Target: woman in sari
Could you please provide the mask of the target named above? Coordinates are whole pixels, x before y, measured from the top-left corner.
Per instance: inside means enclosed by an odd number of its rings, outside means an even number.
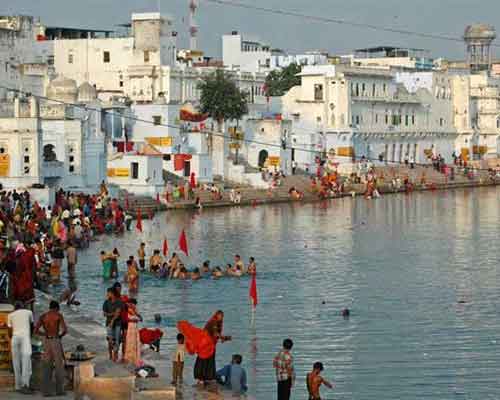
[[[216,379],[216,346],[218,341],[224,342],[231,340],[231,336],[223,336],[223,323],[224,313],[219,310],[208,321],[203,329],[195,327],[186,321],[179,321],[177,325],[179,332],[185,336],[185,342],[187,351],[191,354],[197,354],[197,358],[194,367],[194,376],[198,384],[206,384]]]
[[[106,279],[110,279],[112,274],[112,270],[113,262],[110,255],[103,251],[101,251],[100,256],[102,264],[103,272],[103,278]]]
[[[129,290],[130,293],[137,293],[138,289],[139,274],[138,273],[136,265],[133,261],[129,260],[127,262],[127,278]]]
[[[141,364],[141,345],[140,341],[139,330],[137,326],[140,321],[142,321],[142,318],[137,309],[137,301],[134,299],[130,299],[127,304],[128,320],[128,324],[125,343],[126,343],[124,358],[125,362],[129,363],[138,368]]]

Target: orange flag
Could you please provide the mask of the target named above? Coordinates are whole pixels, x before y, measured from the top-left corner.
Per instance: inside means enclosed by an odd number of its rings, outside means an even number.
[[[168,245],[167,238],[164,238],[163,245],[163,255],[166,257],[168,254]]]
[[[253,275],[252,278],[250,287],[249,292],[249,296],[252,302],[252,304],[254,308],[257,306],[258,302],[257,286],[256,281],[256,275]]]
[[[179,246],[180,250],[184,252],[187,255],[185,256],[189,256],[188,251],[188,247],[186,235],[184,229],[183,229],[180,235],[179,240]]]
[[[141,232],[143,231],[142,226],[142,217],[140,207],[137,211],[137,219],[136,228]]]

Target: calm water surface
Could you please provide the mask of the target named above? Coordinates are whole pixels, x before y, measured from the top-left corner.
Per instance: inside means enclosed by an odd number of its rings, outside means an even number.
[[[343,199],[324,204],[304,205],[300,204],[206,210],[199,214],[179,212],[158,215],[153,226],[148,220],[143,234],[129,233],[122,237],[106,237],[81,255],[78,268],[82,301],[89,313],[99,318],[105,288],[111,284],[102,281],[98,255],[100,249],[119,248],[123,257],[136,253],[139,241],[146,241],[149,250],[160,247],[164,236],[168,237],[171,248],[175,245],[181,228],[186,228],[191,254],[186,263],[193,267],[208,258],[215,265],[231,262],[234,254],[240,253],[247,262],[249,255],[257,259],[260,303],[253,323],[248,303],[248,279],[203,280],[194,282],[143,280],[138,302],[148,325],[154,326],[153,315],[160,312],[167,332],[163,353],[169,354],[174,345],[175,322],[183,318],[201,326],[218,307],[225,311],[225,333],[233,336],[234,341],[218,346],[217,361],[220,367],[236,352],[242,353],[249,376],[250,392],[260,399],[276,398],[272,359],[286,336],[293,339],[298,380],[292,399],[306,399],[305,375],[315,361],[321,360],[326,366],[325,375],[338,385],[334,391],[324,393],[326,399],[499,399],[500,293],[499,255],[500,189],[478,189],[384,197],[374,201]],[[352,310],[351,318],[345,321],[339,314],[345,306]]]

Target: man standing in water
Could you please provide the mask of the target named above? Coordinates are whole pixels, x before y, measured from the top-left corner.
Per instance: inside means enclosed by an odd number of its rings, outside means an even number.
[[[319,362],[314,363],[312,372],[308,373],[306,377],[306,380],[309,397],[309,400],[321,400],[320,392],[320,388],[322,384],[323,384],[332,390],[333,385],[321,377],[320,373],[324,370],[323,363]]]
[[[145,270],[145,260],[146,256],[145,249],[146,246],[145,243],[141,243],[139,248],[138,251],[138,255],[140,270],[143,271]]]
[[[43,369],[43,376],[42,389],[44,396],[51,396],[50,389],[52,385],[52,368],[55,367],[56,389],[56,395],[60,396],[65,395],[64,388],[65,373],[64,360],[64,352],[61,340],[67,333],[67,328],[63,317],[59,310],[59,303],[51,300],[48,312],[42,315],[35,326],[34,335],[40,334],[45,337],[43,341],[44,345],[44,362],[46,363]]]
[[[277,384],[277,400],[289,400],[291,395],[291,389],[295,380],[295,373],[293,363],[293,357],[291,354],[291,350],[293,346],[292,340],[288,338],[283,341],[283,348],[275,357],[273,361],[273,366],[276,370]]]

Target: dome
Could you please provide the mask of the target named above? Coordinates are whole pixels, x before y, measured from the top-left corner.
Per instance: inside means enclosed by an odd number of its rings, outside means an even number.
[[[486,24],[474,24],[469,26],[465,29],[464,36],[464,40],[478,40],[493,41],[496,37],[496,32],[494,27],[490,25]]]
[[[78,101],[83,103],[87,103],[92,102],[97,99],[97,92],[94,86],[87,82],[84,82],[79,86],[78,91]]]
[[[71,103],[75,103],[77,99],[78,90],[76,82],[74,80],[65,78],[60,76],[49,83],[47,90],[47,97],[54,100]]]

